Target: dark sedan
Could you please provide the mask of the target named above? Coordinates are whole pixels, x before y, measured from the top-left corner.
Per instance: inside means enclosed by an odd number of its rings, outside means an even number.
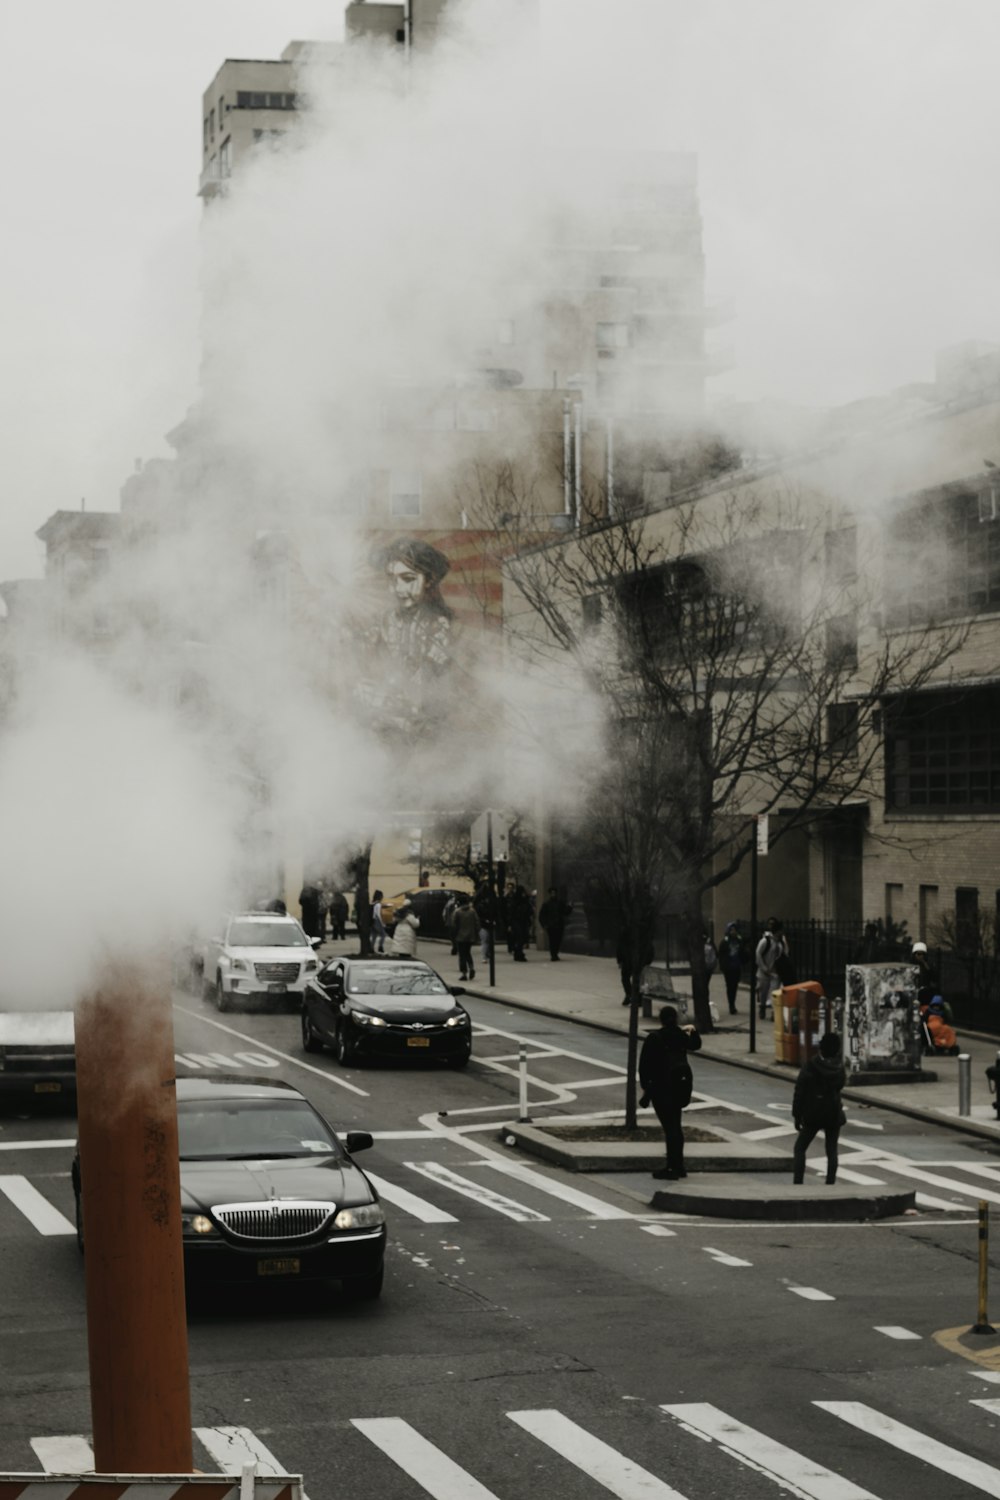
[[[214,1078],[179,1078],[177,1087],[184,1263],[188,1285],[204,1281],[261,1283],[263,1279],[300,1280],[339,1279],[348,1293],[364,1300],[378,1298],[382,1288],[386,1235],[385,1216],[376,1190],[350,1154],[373,1145],[368,1132],[348,1132],[345,1148],[324,1118],[292,1087],[277,1081],[221,1076]],[[78,1243],[83,1248],[80,1157],[73,1162],[73,1183],[76,1196]]]
[[[471,1018],[456,998],[465,990],[449,987],[432,968],[418,960],[376,957],[330,959],[304,988],[301,1018],[303,1048],[309,1053],[330,1045],[343,1066],[367,1057],[443,1060],[455,1067],[465,1067],[471,1055]]]

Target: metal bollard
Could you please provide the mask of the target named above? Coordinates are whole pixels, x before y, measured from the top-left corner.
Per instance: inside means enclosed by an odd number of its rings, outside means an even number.
[[[987,1202],[979,1201],[978,1250],[978,1300],[977,1323],[970,1329],[970,1333],[980,1335],[994,1335],[996,1331],[988,1320],[989,1208]]]
[[[530,1116],[528,1110],[528,1087],[526,1043],[520,1042],[519,1047],[519,1122],[524,1123],[530,1122]]]
[[[959,1115],[963,1117],[971,1116],[971,1056],[967,1054],[960,1054],[958,1058],[959,1104]]]

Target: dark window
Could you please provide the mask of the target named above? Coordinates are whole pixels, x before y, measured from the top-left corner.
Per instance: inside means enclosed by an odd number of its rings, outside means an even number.
[[[243,109],[251,107],[251,96],[249,92],[243,91],[238,91],[237,96],[237,109]]]
[[[825,567],[827,584],[843,584],[855,580],[857,570],[856,557],[857,543],[856,528],[852,527],[826,533],[825,540]]]
[[[851,759],[856,756],[858,747],[859,709],[857,703],[830,704],[827,709],[827,740],[830,754],[839,759]]]
[[[583,625],[585,631],[596,629],[601,623],[603,611],[603,602],[600,594],[592,594],[584,597],[581,602]]]
[[[956,946],[959,951],[974,952],[979,948],[979,895],[978,888],[960,887],[955,890],[955,934]]]
[[[886,624],[896,627],[1000,609],[1000,520],[994,520],[978,492],[962,492],[910,507],[896,516],[888,530],[886,540]]]
[[[951,813],[987,812],[1000,809],[1000,688],[973,689],[963,694],[926,694],[887,707],[885,716],[886,736],[886,806],[891,810]]]
[[[826,663],[831,669],[853,671],[858,665],[857,643],[857,620],[855,615],[845,614],[826,621]]]

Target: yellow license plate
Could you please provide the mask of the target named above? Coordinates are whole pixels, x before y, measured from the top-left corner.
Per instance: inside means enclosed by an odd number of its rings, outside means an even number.
[[[62,1091],[62,1084],[57,1081],[46,1081],[44,1082],[36,1082],[34,1085],[34,1092],[39,1093],[57,1093]]]
[[[257,1270],[259,1276],[273,1276],[297,1274],[300,1272],[300,1260],[296,1258],[267,1258],[269,1259],[258,1259]]]
[[[430,1043],[430,1039],[426,1037],[411,1037],[407,1039],[407,1047],[429,1047]]]

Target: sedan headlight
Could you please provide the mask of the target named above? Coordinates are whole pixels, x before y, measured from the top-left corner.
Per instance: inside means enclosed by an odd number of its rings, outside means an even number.
[[[230,965],[232,971],[244,972],[248,972],[248,966],[246,961],[237,958],[233,958]]]
[[[359,1024],[374,1027],[384,1027],[387,1023],[383,1017],[358,1010],[351,1011],[351,1019]]]
[[[467,1012],[460,1011],[446,1018],[444,1025],[448,1028],[453,1028],[465,1026],[469,1024],[470,1018]]]
[[[196,1235],[200,1236],[217,1233],[216,1227],[210,1218],[200,1213],[183,1213],[182,1218],[182,1233],[186,1235]]]
[[[344,1208],[339,1211],[334,1220],[334,1228],[341,1230],[371,1228],[380,1226],[385,1223],[385,1215],[380,1203],[374,1203],[353,1208]]]

